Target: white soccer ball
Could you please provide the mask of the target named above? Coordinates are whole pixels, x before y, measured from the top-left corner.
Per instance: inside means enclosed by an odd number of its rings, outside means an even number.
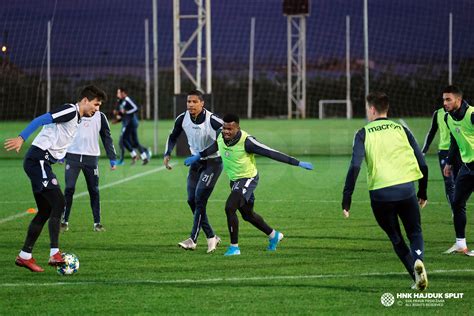
[[[63,253],[62,256],[65,262],[64,264],[57,266],[57,270],[58,274],[63,275],[71,275],[77,273],[79,268],[79,260],[77,256],[75,254]]]

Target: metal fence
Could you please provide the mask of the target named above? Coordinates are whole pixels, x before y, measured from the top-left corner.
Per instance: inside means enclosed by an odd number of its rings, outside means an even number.
[[[77,88],[85,84],[94,83],[104,88],[112,98],[104,107],[104,111],[109,112],[114,104],[113,97],[118,86],[127,86],[131,95],[142,107],[142,118],[153,117],[153,105],[147,114],[146,81],[146,68],[152,66],[150,59],[152,36],[152,0],[134,1],[130,0],[80,1],[23,0],[2,3],[0,14],[0,33],[2,45],[0,64],[0,120],[30,119],[46,111],[48,80],[48,57],[50,66],[51,103],[53,107],[74,100]],[[474,9],[474,2],[459,0],[378,1],[368,0],[368,29],[370,89],[385,90],[391,98],[392,116],[429,116],[433,110],[441,105],[441,89],[451,81],[463,89],[468,100],[474,92],[474,19],[470,16]],[[287,19],[282,13],[282,0],[212,0],[211,4],[212,88],[213,109],[218,113],[235,112],[244,117],[248,115],[249,55],[253,47],[252,117],[287,117]],[[313,1],[306,22],[306,117],[315,118],[319,116],[318,105],[321,100],[345,100],[347,92],[346,66],[350,66],[350,95],[354,116],[363,117],[365,88],[364,61],[364,27],[363,0]],[[157,9],[159,118],[172,118],[176,111],[174,107],[173,40],[173,0],[159,0]],[[337,104],[325,108],[325,116],[346,116],[345,104]],[[181,0],[182,13],[195,14],[196,2],[191,0]],[[350,16],[350,54],[347,58],[346,16]],[[254,46],[250,46],[251,18],[255,17]],[[194,26],[181,24],[181,33],[191,35]],[[183,76],[182,88],[184,92],[195,86]],[[146,19],[149,24],[149,33],[145,32]],[[146,46],[150,55],[146,62]],[[48,38],[48,21],[51,26]]]

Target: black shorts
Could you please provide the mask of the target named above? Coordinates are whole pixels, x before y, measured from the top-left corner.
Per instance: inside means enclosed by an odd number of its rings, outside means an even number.
[[[258,173],[255,177],[251,178],[242,178],[235,181],[231,181],[230,184],[231,190],[234,191],[241,193],[244,197],[247,202],[251,201],[252,202],[253,202],[255,198],[254,196],[254,192],[257,186],[259,178],[259,177]]]
[[[56,176],[51,168],[51,164],[56,162],[56,159],[47,151],[45,151],[35,146],[31,146],[26,155],[25,155],[23,167],[25,172],[30,179],[32,186],[33,192],[36,193],[40,192],[46,189],[55,189],[59,188],[59,184]]]

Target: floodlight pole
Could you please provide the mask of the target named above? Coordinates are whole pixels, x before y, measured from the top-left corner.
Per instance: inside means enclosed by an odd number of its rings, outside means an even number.
[[[247,118],[252,118],[253,95],[253,88],[254,66],[254,54],[255,32],[255,17],[252,17],[251,20],[250,41],[249,67],[249,76],[248,97],[248,101]]]
[[[211,41],[211,33],[212,29],[211,24],[211,0],[206,0],[205,16],[206,32],[206,59],[205,57],[206,63],[206,93],[211,95],[212,91],[212,64]],[[212,105],[212,111],[214,111],[213,104]]]
[[[350,63],[350,17],[348,14],[346,17],[346,100],[347,104],[346,109],[346,116],[348,119],[352,118],[352,112],[353,112],[352,108],[351,97],[351,84]]]
[[[181,88],[182,81],[181,72],[189,79],[196,88],[208,94],[212,94],[212,75],[211,42],[211,15],[210,11],[211,7],[211,0],[205,0],[205,7],[203,4],[204,0],[193,0],[197,7],[197,14],[184,15],[180,13],[180,0],[173,0],[173,22],[174,54],[174,94],[176,96],[182,93]],[[181,41],[180,25],[182,20],[191,20],[194,19],[197,21],[197,26],[192,34],[185,40]],[[202,86],[202,62],[206,61],[206,87]],[[195,54],[190,54],[188,48],[195,43],[197,49]],[[205,54],[203,54],[203,29],[205,29],[205,48],[206,46]],[[176,116],[176,97],[173,108],[173,115]],[[190,67],[195,67],[195,73],[193,73]],[[213,111],[213,104],[211,104],[211,111]]]
[[[369,42],[368,31],[368,0],[364,0],[364,48],[365,70],[365,93],[364,100],[366,95],[368,95],[370,90],[369,87],[369,45],[368,40]]]
[[[197,33],[197,37],[196,46],[197,47],[196,54],[196,83],[197,81],[196,87],[201,90],[202,90],[201,86],[202,68],[202,29],[204,24],[203,17],[202,6],[203,8],[203,1],[201,0],[194,0],[197,4],[198,8],[198,14],[197,21],[198,29],[201,30]]]
[[[52,30],[51,20],[49,20],[47,24],[47,91],[46,108],[46,112],[50,112],[51,108],[51,28]]]
[[[153,84],[154,96],[154,144],[153,151],[156,156],[158,153],[158,113],[159,109],[158,98],[158,40],[157,8],[157,0],[153,0],[153,74],[154,80]]]
[[[301,115],[301,118],[306,118],[306,16],[308,15],[303,14],[301,15],[288,15],[287,18],[287,97],[288,111],[287,115],[288,119],[291,119],[293,115],[293,108],[295,109],[295,113]]]
[[[149,43],[149,23],[148,19],[144,19],[145,39],[145,82],[146,104],[146,119],[150,119],[151,112],[150,91],[150,72]]]
[[[174,70],[174,94],[177,95],[181,93],[181,73],[180,68],[181,58],[181,54],[180,25],[180,0],[173,0],[173,24],[174,28],[173,37],[174,56],[173,60]]]
[[[202,84],[202,62],[206,60],[206,93],[211,93],[212,82],[211,61],[211,37],[210,14],[210,0],[205,0],[206,6],[203,5],[203,0],[193,0],[197,6],[197,14],[187,15],[180,14],[180,0],[173,0],[174,24],[174,73],[175,79],[174,81],[175,87],[174,91],[176,95],[181,93],[181,72],[183,72],[190,81],[195,85],[196,89],[204,91]],[[180,22],[185,19],[197,19],[197,26],[193,33],[185,41],[181,42],[180,26]],[[197,50],[195,55],[185,56],[193,42],[195,42]],[[204,55],[202,51],[203,32],[204,26],[206,30],[205,38],[206,40],[206,54]],[[188,69],[187,62],[194,62],[195,75]]]
[[[448,66],[448,79],[449,85],[452,85],[452,53],[453,35],[452,37],[453,29],[453,14],[451,13],[449,13],[449,47]]]

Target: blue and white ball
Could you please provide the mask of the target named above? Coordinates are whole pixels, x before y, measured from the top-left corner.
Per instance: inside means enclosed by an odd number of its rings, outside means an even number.
[[[58,274],[63,275],[71,275],[77,273],[79,268],[79,260],[77,256],[75,254],[63,253],[62,256],[65,262],[64,264],[57,266],[57,270]]]

